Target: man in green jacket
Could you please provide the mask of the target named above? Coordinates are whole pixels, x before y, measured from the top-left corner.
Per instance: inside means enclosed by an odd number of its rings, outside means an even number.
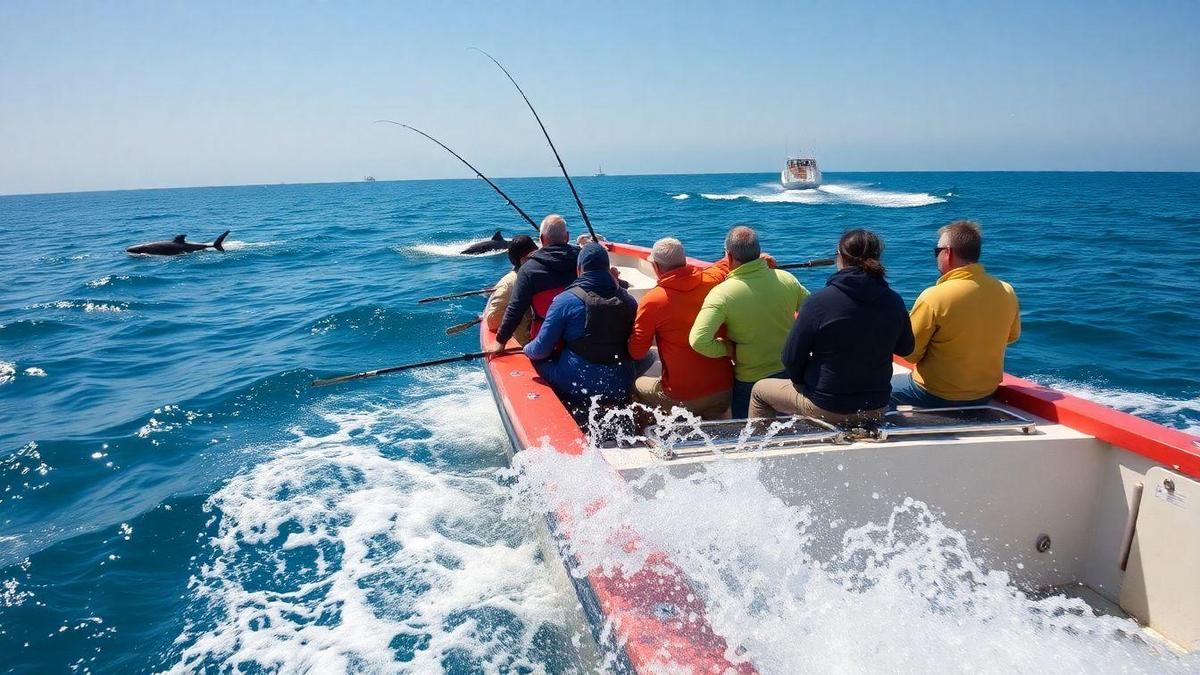
[[[691,328],[689,342],[693,349],[703,355],[715,358],[728,355],[734,362],[734,382],[731,405],[733,418],[747,418],[751,393],[754,382],[767,377],[784,377],[781,353],[796,314],[809,293],[789,272],[771,268],[763,257],[757,235],[751,227],[737,226],[730,231],[725,240],[725,250],[730,269],[728,277],[709,292]],[[718,335],[723,326],[724,336]]]

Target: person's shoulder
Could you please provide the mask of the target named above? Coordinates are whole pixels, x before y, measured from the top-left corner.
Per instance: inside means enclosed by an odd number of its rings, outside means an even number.
[[[667,290],[661,286],[655,286],[644,294],[638,305],[644,307],[655,307],[669,303],[669,294]]]
[[[795,288],[800,288],[803,286],[796,277],[788,271],[779,269],[771,268],[770,270],[774,275],[775,279],[780,283]]]
[[[941,286],[937,285],[933,285],[926,288],[918,295],[914,304],[935,304],[945,295],[945,289]]]

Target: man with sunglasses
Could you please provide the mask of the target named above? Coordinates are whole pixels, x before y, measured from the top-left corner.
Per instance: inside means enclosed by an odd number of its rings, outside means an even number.
[[[910,313],[914,338],[914,351],[905,358],[914,364],[912,372],[894,376],[892,383],[892,404],[928,408],[979,405],[987,403],[1002,379],[1005,348],[1020,337],[1019,301],[1011,285],[987,274],[979,260],[982,242],[981,229],[977,223],[960,219],[940,228],[938,242],[933,251],[941,275],[934,286],[928,288],[918,297]]]

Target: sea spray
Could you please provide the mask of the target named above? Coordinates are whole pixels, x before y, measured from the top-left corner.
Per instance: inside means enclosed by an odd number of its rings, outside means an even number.
[[[284,672],[396,671],[418,673],[461,670],[536,672],[574,670],[578,638],[568,626],[573,602],[553,584],[526,519],[498,518],[508,495],[489,468],[464,472],[428,466],[429,453],[478,453],[481,445],[490,449],[493,462],[503,434],[479,372],[445,370],[423,373],[411,405],[332,406],[260,465],[234,478],[205,503],[213,518],[207,554],[200,559],[189,589],[195,599],[180,637],[175,673],[215,667],[254,668]],[[425,432],[414,438],[413,427]]]
[[[566,455],[546,446],[527,449],[515,455],[514,506],[566,520],[570,534],[565,540],[573,575],[630,575],[655,561],[655,553],[663,552],[702,597],[710,625],[728,641],[727,659],[750,662],[763,673],[971,671],[987,673],[1190,672],[1200,666],[1195,656],[1180,658],[1149,638],[1130,620],[1095,615],[1083,601],[1060,596],[1033,597],[1017,587],[1004,571],[991,570],[973,554],[969,536],[944,525],[930,505],[903,498],[884,521],[851,526],[838,520],[817,495],[802,505],[787,505],[763,482],[760,460],[719,453],[713,461],[690,465],[690,472],[663,464],[649,468],[627,484],[594,445],[579,455]],[[593,414],[590,435],[612,428],[627,412]]]

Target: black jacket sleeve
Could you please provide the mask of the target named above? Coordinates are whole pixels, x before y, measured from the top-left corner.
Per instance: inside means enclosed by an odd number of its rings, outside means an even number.
[[[530,276],[525,269],[518,271],[517,278],[502,320],[497,332],[497,341],[501,344],[506,344],[531,306],[532,300],[532,285],[530,281]]]
[[[902,299],[897,294],[898,318],[901,327],[893,353],[902,357],[912,353],[915,347],[915,340],[911,323],[911,319]]]
[[[821,313],[811,297],[801,308],[799,315],[790,330],[782,354],[782,361],[789,378],[798,389],[804,386],[804,375],[813,347],[815,336],[819,327]]]

